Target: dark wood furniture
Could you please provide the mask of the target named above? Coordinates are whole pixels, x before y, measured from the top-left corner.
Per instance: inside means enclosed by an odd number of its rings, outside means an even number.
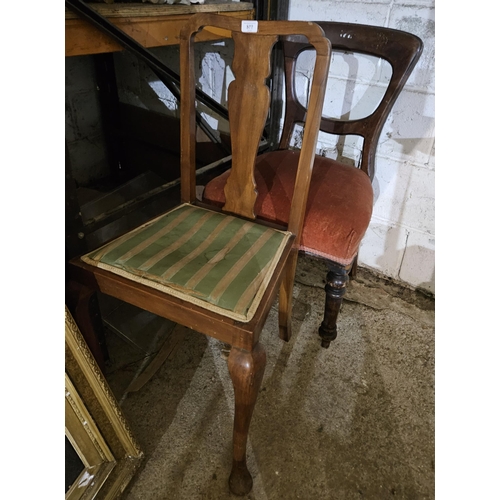
[[[369,116],[358,119],[322,117],[320,129],[325,133],[340,135],[357,135],[363,138],[360,167],[356,168],[328,158],[316,155],[300,247],[305,252],[327,260],[329,269],[326,280],[326,297],[324,318],[319,330],[323,347],[328,347],[337,335],[337,320],[348,279],[348,275],[355,265],[359,245],[370,221],[373,202],[373,192],[371,184],[375,171],[375,155],[381,131],[391,109],[419,58],[423,48],[422,40],[412,34],[387,28],[336,22],[318,22],[331,42],[333,53],[358,53],[381,58],[389,62],[392,69],[392,75],[384,95],[377,107]],[[298,153],[289,149],[294,126],[303,122],[306,116],[306,109],[298,100],[295,87],[295,68],[298,56],[307,48],[306,44],[289,40],[284,43],[286,92],[286,111],[281,141],[278,150],[262,154],[256,160],[256,183],[259,194],[256,204],[256,214],[264,220],[279,223],[286,223],[295,176]],[[208,183],[204,192],[204,201],[217,205],[225,203],[224,186],[229,175],[228,171]],[[283,315],[280,332],[283,339],[288,340],[291,330],[283,324],[287,315]]]
[[[228,366],[235,390],[235,409],[233,443],[233,465],[229,481],[230,490],[237,495],[247,494],[252,489],[252,479],[246,465],[246,445],[250,422],[265,367],[266,353],[258,338],[279,290],[281,322],[288,325],[296,262],[315,150],[330,58],[330,43],[319,26],[310,22],[259,21],[256,33],[247,32],[240,21],[227,17],[208,14],[196,14],[187,21],[181,32],[181,189],[182,205],[134,231],[129,232],[94,252],[70,261],[69,272],[71,280],[93,291],[99,291],[223,341],[231,345]],[[254,180],[254,164],[270,101],[270,93],[265,81],[270,72],[270,54],[279,35],[303,34],[317,52],[308,113],[297,172],[297,185],[300,189],[295,190],[285,231],[255,221],[254,206],[257,196]],[[233,36],[235,50],[232,68],[235,78],[227,90],[233,162],[225,192],[227,200],[221,212],[197,203],[195,195],[195,144],[196,140],[195,109],[194,36],[205,25]],[[222,290],[233,286],[228,298],[238,297],[236,307],[229,306],[215,300]],[[208,292],[194,284],[200,276],[207,277],[210,287]],[[219,238],[218,233],[229,238],[226,243],[210,247],[212,238]],[[167,268],[154,273],[153,266],[163,264],[163,259],[170,259]],[[249,305],[241,314],[238,308],[249,298]],[[240,228],[235,234],[228,228],[231,223]],[[268,241],[279,242],[277,247],[266,246]],[[209,227],[212,220],[217,220],[216,230]],[[239,255],[237,249],[240,243],[244,246]],[[245,245],[251,241],[251,249],[247,251]],[[190,278],[178,279],[179,273]],[[262,235],[253,240],[252,234]]]

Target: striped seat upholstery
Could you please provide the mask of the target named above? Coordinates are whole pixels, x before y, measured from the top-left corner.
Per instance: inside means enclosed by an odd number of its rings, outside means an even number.
[[[84,262],[104,269],[242,322],[250,321],[257,308],[287,241],[292,234],[280,231],[224,214],[185,204],[112,241],[82,257]]]

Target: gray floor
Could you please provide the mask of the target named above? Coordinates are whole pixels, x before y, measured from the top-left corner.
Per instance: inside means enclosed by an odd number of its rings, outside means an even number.
[[[254,487],[247,499],[434,499],[434,300],[394,285],[361,270],[357,280],[350,283],[339,321],[339,336],[329,349],[321,349],[316,330],[322,319],[324,266],[301,256],[296,283],[292,341],[285,343],[278,338],[276,307],[272,310],[261,337],[267,353],[266,371],[251,425],[248,452],[249,469],[254,478]],[[229,493],[227,483],[231,462],[233,391],[226,364],[227,353],[224,344],[188,330],[184,340],[148,383],[137,392],[124,392],[161,344],[159,336],[143,339],[150,349],[136,345],[111,332],[107,333],[110,361],[107,377],[145,454],[144,463],[123,496],[128,500],[197,499],[223,499],[236,498]]]

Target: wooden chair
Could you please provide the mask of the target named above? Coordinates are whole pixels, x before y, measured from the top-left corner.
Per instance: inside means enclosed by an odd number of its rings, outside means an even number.
[[[128,232],[98,249],[69,261],[69,279],[95,291],[100,291],[232,345],[228,360],[229,371],[234,386],[235,404],[233,443],[233,465],[228,484],[233,494],[244,495],[252,489],[252,480],[246,465],[246,446],[249,426],[266,362],[265,350],[259,342],[259,336],[274,300],[281,289],[279,311],[290,313],[293,281],[301,232],[319,127],[330,58],[330,43],[319,26],[311,22],[259,21],[257,33],[245,32],[244,21],[211,14],[196,14],[188,21],[182,31],[180,45],[181,79],[181,205],[140,227]],[[309,109],[297,171],[297,188],[291,201],[288,222],[284,230],[255,221],[254,206],[257,197],[253,169],[270,102],[270,94],[265,82],[270,72],[270,52],[279,35],[304,34],[317,52]],[[230,30],[234,41],[233,80],[228,89],[228,105],[233,159],[232,172],[225,189],[226,202],[222,211],[197,203],[195,195],[195,107],[194,35],[206,26],[213,30]]]
[[[331,42],[333,53],[359,53],[382,58],[390,63],[392,74],[385,93],[378,106],[369,116],[357,119],[322,117],[320,130],[329,134],[362,136],[361,166],[357,168],[316,154],[300,247],[304,252],[328,260],[328,265],[324,318],[319,330],[323,347],[327,348],[337,335],[337,320],[348,279],[349,272],[355,269],[356,257],[361,240],[370,222],[373,202],[373,190],[371,184],[375,171],[375,155],[380,133],[392,107],[418,60],[423,48],[422,40],[412,34],[387,28],[336,22],[318,22]],[[255,178],[259,195],[255,206],[258,217],[271,222],[286,223],[293,189],[299,152],[289,148],[295,124],[304,122],[307,110],[298,100],[295,87],[295,73],[297,57],[308,48],[306,44],[288,39],[283,45],[285,64],[286,107],[282,136],[278,150],[265,153],[257,157]],[[221,206],[225,201],[224,186],[231,171],[227,171],[208,183],[204,191],[204,201]],[[289,316],[288,310],[280,325],[280,335],[285,340],[289,340],[290,328],[284,322]]]

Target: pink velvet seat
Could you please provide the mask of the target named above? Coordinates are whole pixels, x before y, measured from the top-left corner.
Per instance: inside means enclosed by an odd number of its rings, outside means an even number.
[[[317,22],[323,29],[332,46],[332,55],[346,61],[346,54],[356,53],[376,57],[388,62],[392,71],[385,93],[374,110],[366,116],[359,118],[334,118],[322,117],[320,128],[322,132],[338,136],[353,135],[363,139],[359,169],[322,156],[315,156],[300,247],[303,251],[326,259],[328,268],[324,319],[319,329],[323,347],[328,347],[337,334],[337,319],[350,272],[355,266],[359,245],[369,225],[373,204],[373,192],[371,184],[375,174],[375,155],[380,134],[391,109],[417,62],[423,49],[422,41],[412,34],[389,28],[337,22]],[[298,151],[290,149],[295,126],[304,123],[307,110],[297,98],[295,78],[297,58],[308,46],[296,39],[288,39],[283,42],[285,65],[286,106],[282,135],[278,150],[267,152],[257,157],[255,179],[258,196],[254,211],[257,215],[271,222],[285,224],[294,185]],[[229,171],[207,183],[203,201],[221,206],[225,203],[224,188]],[[355,78],[359,67],[356,61],[349,66],[348,82]],[[347,84],[345,98],[348,102],[355,99],[348,93],[351,85]],[[326,102],[339,96],[329,97],[327,89]],[[364,80],[363,85],[368,87],[370,83]]]
[[[307,204],[306,212],[300,247],[304,251],[346,265],[351,264],[370,221],[373,203],[373,190],[368,176],[362,171],[324,157],[316,156]],[[299,151],[283,150],[264,154],[257,158],[255,176],[258,194],[255,210],[257,216],[266,220],[283,224],[287,223],[293,191]],[[204,195],[205,200],[223,207],[225,198],[223,189],[230,171],[226,172],[207,185]],[[349,185],[349,191],[342,188]]]

